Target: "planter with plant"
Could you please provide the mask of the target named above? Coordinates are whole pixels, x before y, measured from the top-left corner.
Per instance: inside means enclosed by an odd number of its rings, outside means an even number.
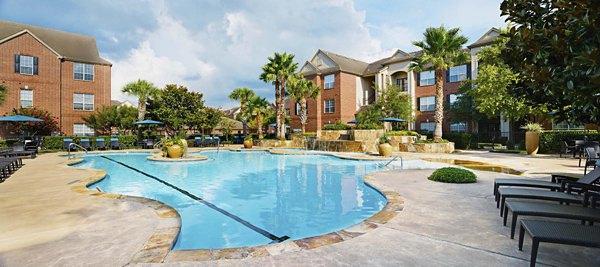
[[[380,143],[378,148],[379,152],[379,155],[385,157],[390,157],[392,154],[393,148],[389,143],[389,139],[386,133],[382,137],[380,137],[379,142]]]
[[[249,135],[245,137],[244,142],[243,141],[244,148],[248,149],[252,148],[253,144],[253,139],[251,135]]]
[[[520,128],[526,130],[526,135],[525,142],[527,154],[532,155],[536,155],[538,151],[539,147],[539,144],[540,134],[542,131],[542,127],[540,124],[536,123],[528,123]]]
[[[163,151],[163,157],[165,154],[170,158],[180,158],[183,156],[184,152],[184,145],[182,141],[182,139],[178,138],[173,139],[169,138],[164,138],[163,141],[163,145],[161,149],[162,153]]]

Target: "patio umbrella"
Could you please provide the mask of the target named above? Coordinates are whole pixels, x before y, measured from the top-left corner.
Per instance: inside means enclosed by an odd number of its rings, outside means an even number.
[[[161,122],[152,120],[145,120],[136,122],[132,123],[135,125],[162,125],[165,123]]]
[[[390,117],[386,118],[380,119],[381,122],[406,122],[406,120],[398,118],[391,118]]]
[[[352,120],[347,122],[349,124],[356,124],[359,122],[356,120]]]
[[[43,120],[41,119],[30,117],[22,115],[12,115],[14,116],[10,116],[2,117],[1,116],[0,121],[15,122],[42,122]]]
[[[272,123],[272,124],[267,125],[271,127],[276,127],[276,123]],[[285,124],[285,127],[289,127],[289,125]]]

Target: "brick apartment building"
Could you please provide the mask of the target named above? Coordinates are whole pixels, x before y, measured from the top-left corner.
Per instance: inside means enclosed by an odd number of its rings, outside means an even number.
[[[82,118],[88,115],[99,107],[111,104],[111,63],[100,57],[94,38],[87,36],[6,21],[0,21],[0,83],[6,85],[7,89],[5,100],[0,106],[0,116],[10,112],[15,108],[26,108],[33,107],[48,111],[58,119],[61,133],[67,135],[82,135],[93,134],[93,130],[86,126]],[[15,134],[6,125],[1,125],[0,135],[6,136]]]
[[[301,69],[301,73],[321,87],[323,91],[316,99],[308,100],[308,114],[307,131],[315,131],[338,120],[346,122],[354,119],[357,112],[363,107],[375,102],[380,92],[376,92],[376,87],[385,90],[387,83],[395,84],[412,97],[412,105],[416,115],[412,129],[434,130],[435,82],[433,71],[416,72],[409,70],[414,58],[419,55],[420,51],[409,53],[399,50],[389,57],[369,63],[339,55],[328,51],[318,50],[311,60],[306,62]],[[477,52],[484,46],[491,44],[499,32],[495,29],[491,29],[478,40],[467,48],[471,55],[471,61],[466,64],[450,68],[444,75],[444,89],[445,101],[451,103],[455,101],[462,81],[469,78],[476,78],[477,72]],[[449,123],[446,118],[443,127],[443,132],[460,131],[499,131],[502,126],[499,119],[481,122],[476,125],[470,125],[466,122],[462,123]],[[292,108],[291,115],[291,128],[296,131],[301,128],[297,111],[298,107],[292,100],[290,104]]]

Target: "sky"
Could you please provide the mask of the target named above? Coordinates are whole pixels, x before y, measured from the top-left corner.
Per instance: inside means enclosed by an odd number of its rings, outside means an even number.
[[[179,84],[204,94],[206,105],[226,109],[237,105],[227,95],[237,87],[249,87],[259,95],[273,102],[274,96],[273,86],[258,80],[262,67],[274,52],[286,52],[294,54],[299,67],[321,49],[369,62],[391,55],[398,49],[408,52],[415,51],[412,41],[421,40],[425,28],[438,26],[459,27],[472,44],[492,27],[506,27],[499,10],[500,0],[430,0],[426,1],[406,0],[245,0],[104,0],[100,1],[62,0],[0,0],[0,19],[87,35],[95,38],[102,57],[112,62],[112,99],[127,100],[137,103],[135,98],[121,93],[121,88],[129,82],[141,79],[149,80],[161,89],[166,84]]]

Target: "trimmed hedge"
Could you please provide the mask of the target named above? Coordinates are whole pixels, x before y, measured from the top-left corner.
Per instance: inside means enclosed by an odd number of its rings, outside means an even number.
[[[415,131],[409,131],[403,130],[401,131],[393,131],[387,132],[387,135],[390,136],[415,136],[420,135]]]
[[[339,120],[332,124],[326,125],[321,129],[324,130],[350,130],[351,128],[351,126],[344,123],[343,121]]]
[[[110,138],[118,138],[120,144],[128,146],[132,146],[137,140],[137,136],[133,135],[125,135],[123,136],[64,136],[48,136],[44,137],[42,149],[62,149],[63,145],[63,139],[67,138],[71,138],[74,142],[79,144],[81,139],[89,139],[92,146],[96,146],[96,139],[100,138],[104,139],[107,146],[110,144]]]
[[[3,139],[5,140],[0,140],[0,147],[12,147],[14,143],[18,142],[18,140],[16,139]]]
[[[458,149],[471,149],[472,135],[467,133],[445,133],[444,132],[443,137],[450,141],[455,143],[455,148]]]
[[[477,183],[476,175],[472,172],[468,170],[452,167],[446,167],[438,169],[431,174],[427,179],[434,181],[448,183]]]
[[[543,131],[540,135],[540,144],[539,153],[558,153],[561,147],[560,143],[563,141],[566,141],[568,145],[574,145],[576,140],[600,141],[600,133],[595,130],[552,130],[548,131]]]

